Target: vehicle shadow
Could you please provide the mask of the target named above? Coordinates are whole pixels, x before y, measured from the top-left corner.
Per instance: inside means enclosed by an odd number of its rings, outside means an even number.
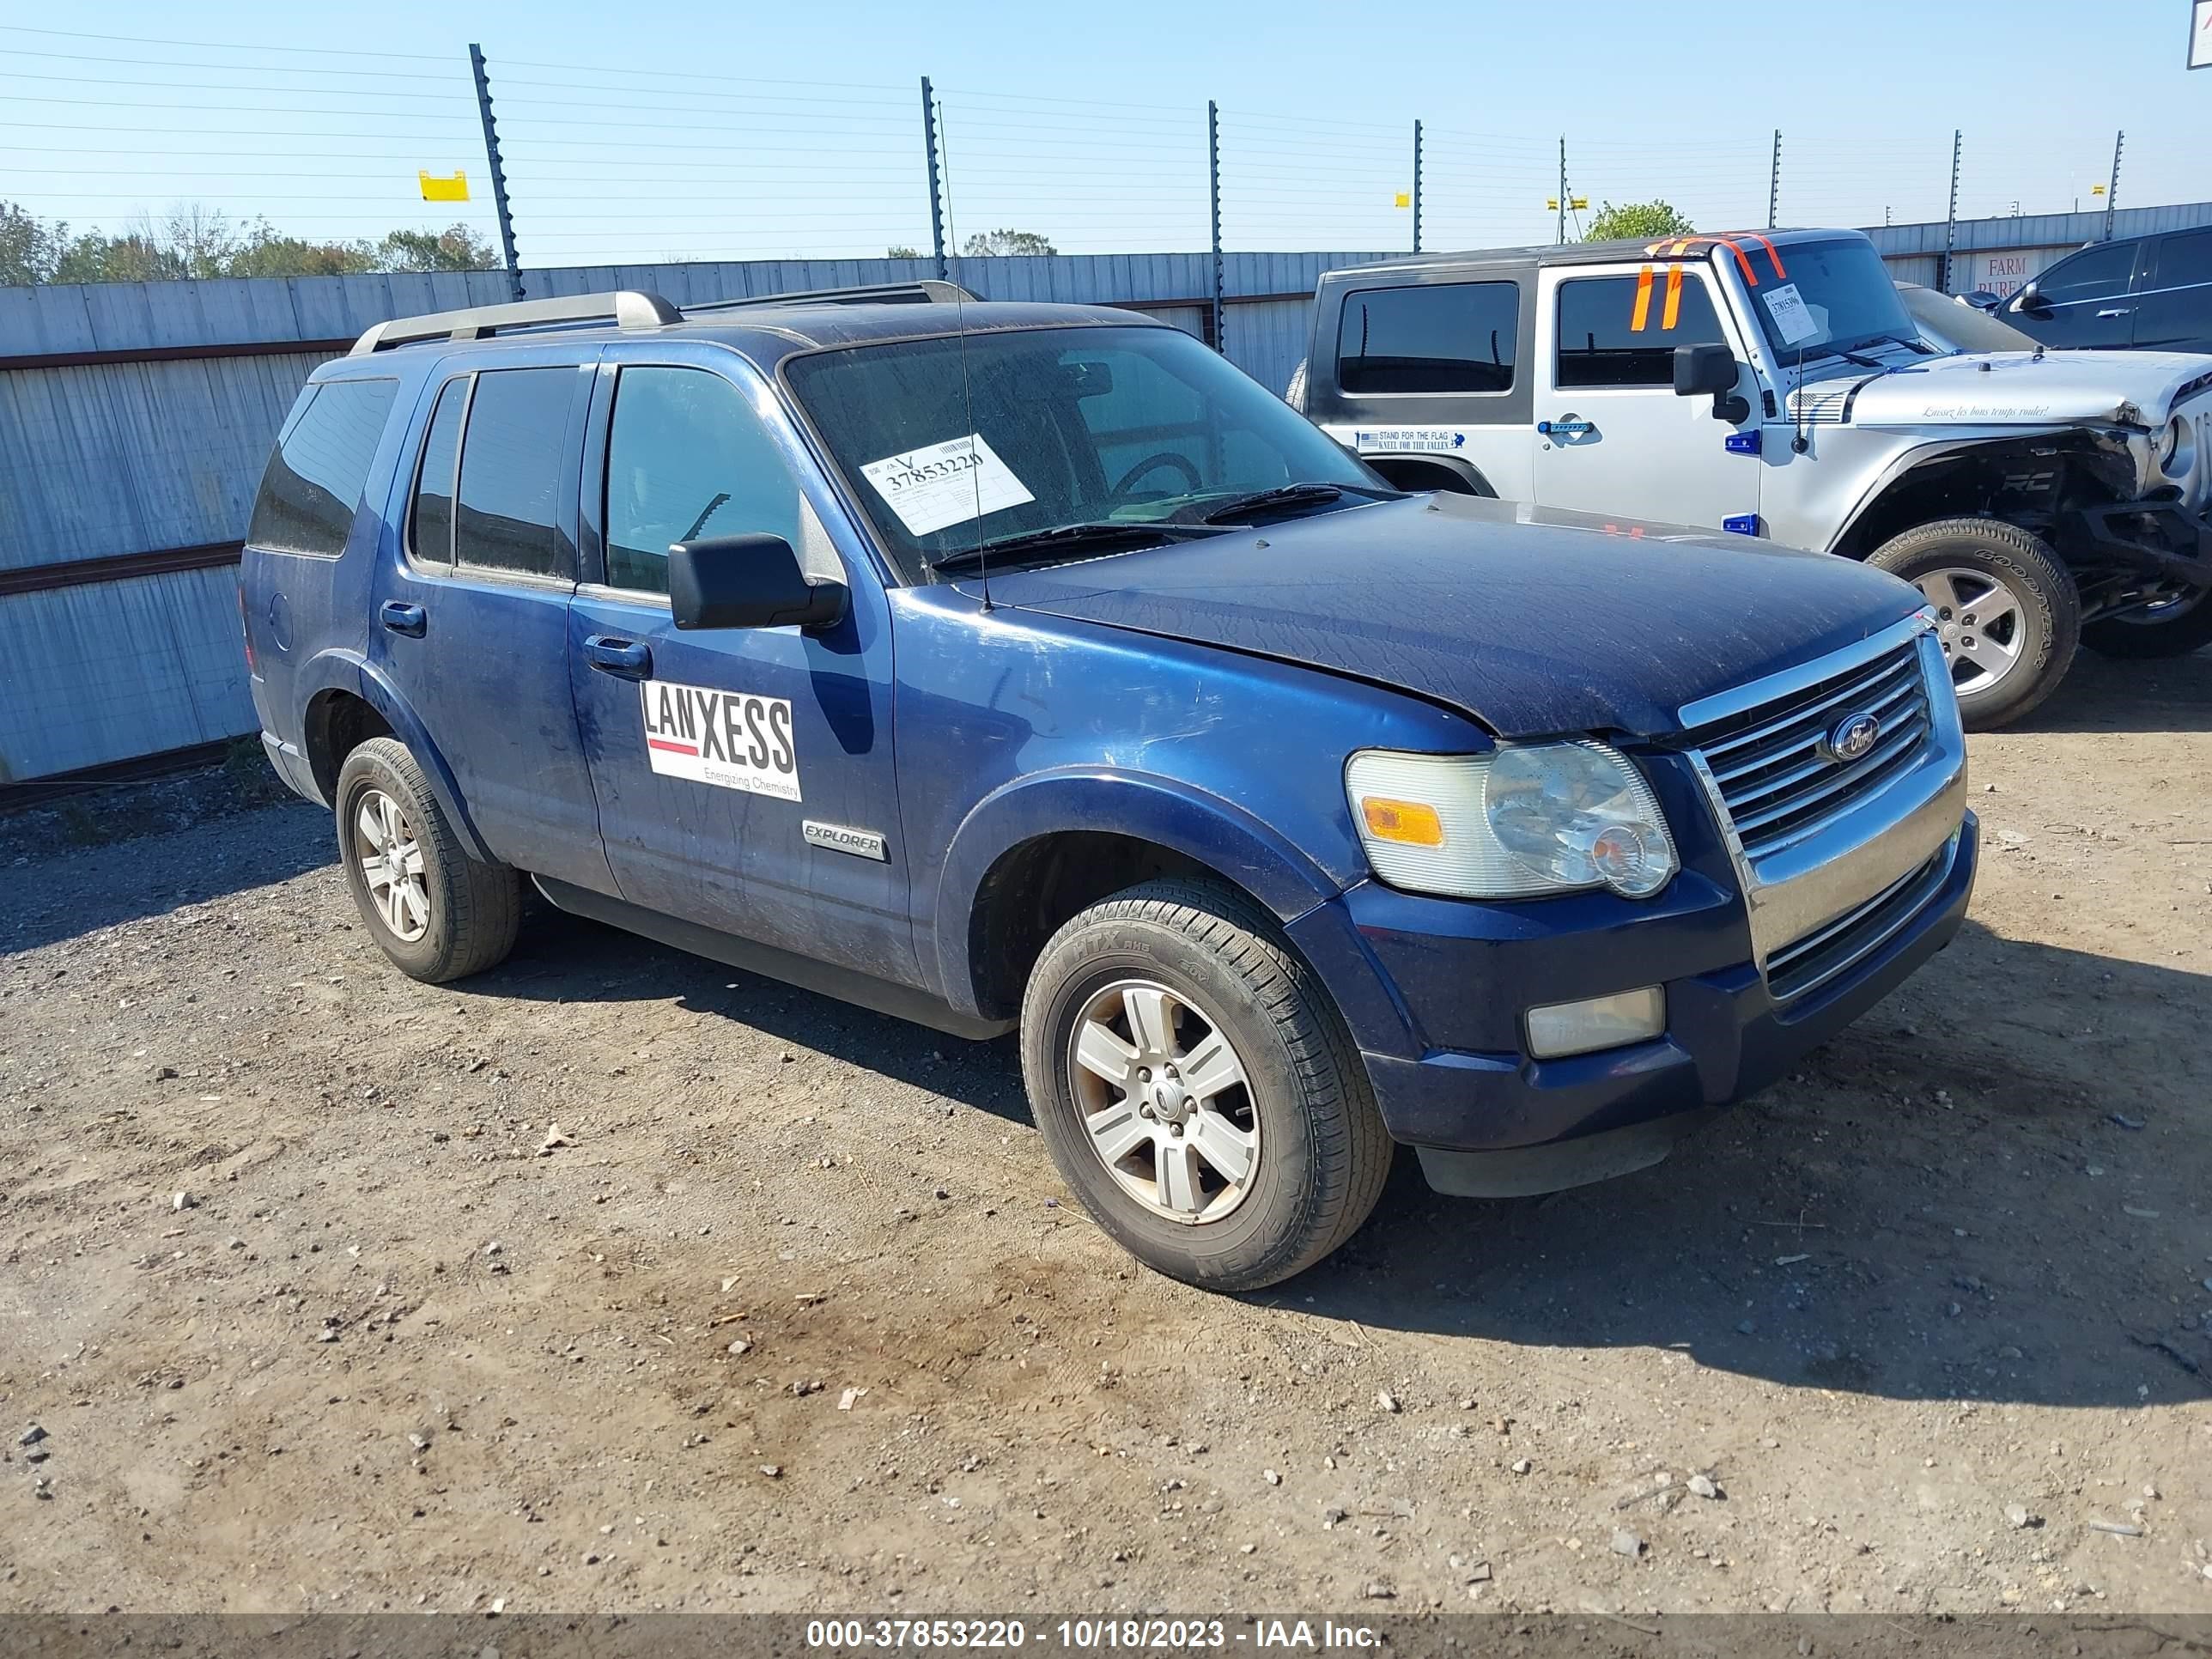
[[[2212,1189],[2212,1091],[2192,1034],[2212,1004],[2212,977],[2001,938],[1971,921],[1951,950],[1778,1085],[1735,1108],[1659,1166],[1622,1179],[1538,1200],[1488,1202],[1436,1198],[1403,1154],[1376,1220],[1338,1256],[1273,1295],[1284,1304],[1377,1328],[1567,1348],[1650,1347],[1777,1383],[1893,1397],[2111,1407],[2212,1397],[2212,1270],[2205,1194]]]
[[[2086,648],[2079,652],[2063,684],[2041,706],[2019,722],[2002,729],[2008,734],[2117,732],[2200,732],[2212,729],[2212,650],[2160,660],[2131,661],[2108,659]]]
[[[108,927],[150,918],[246,890],[283,883],[337,860],[329,814],[303,802],[288,803],[195,823],[160,837],[160,851],[150,857],[143,839],[131,839],[52,854],[7,867],[0,890],[0,957],[92,934]]]

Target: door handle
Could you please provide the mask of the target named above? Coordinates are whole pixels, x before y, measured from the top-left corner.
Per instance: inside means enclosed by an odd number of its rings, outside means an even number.
[[[379,613],[382,624],[389,631],[415,637],[424,636],[428,618],[424,607],[420,605],[389,599],[382,604]]]
[[[2122,317],[2130,314],[2131,307],[2100,309],[2094,315],[2100,319],[2111,319]]]
[[[644,643],[616,636],[592,635],[585,641],[585,655],[593,669],[621,678],[643,678],[651,675],[652,661],[649,647]]]

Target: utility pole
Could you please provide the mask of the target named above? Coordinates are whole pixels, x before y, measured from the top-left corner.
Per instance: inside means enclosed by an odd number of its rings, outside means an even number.
[[[1417,118],[1413,124],[1413,181],[1411,197],[1413,221],[1412,252],[1417,255],[1421,252],[1422,176],[1422,122]]]
[[[1209,99],[1207,108],[1207,132],[1212,266],[1210,318],[1213,348],[1225,355],[1224,325],[1224,265],[1220,207],[1220,169],[1217,102]]]
[[[479,44],[470,43],[469,55],[486,149],[504,263],[513,301],[520,301],[526,298],[526,290],[520,272],[510,203],[489,86],[486,62]]]
[[[1555,240],[1563,246],[1565,241],[1565,224],[1568,204],[1567,191],[1566,147],[1565,137],[1561,135],[1559,145],[1558,214]]]
[[[2106,216],[2101,240],[2110,240],[2113,234],[2118,179],[2124,136],[2123,130],[2116,132],[2112,164],[2106,195]]]
[[[936,110],[930,76],[922,76],[920,82],[924,126],[927,180],[929,194],[933,255],[936,275],[939,280],[950,280],[945,241]]]
[[[1952,294],[1953,266],[1960,165],[1962,131],[1954,129],[1948,205],[1947,214],[1945,248],[1942,264],[1940,290],[1947,295]]]
[[[1773,133],[1770,174],[1770,189],[1767,228],[1771,230],[1778,224],[1779,171],[1782,135],[1778,128]]]

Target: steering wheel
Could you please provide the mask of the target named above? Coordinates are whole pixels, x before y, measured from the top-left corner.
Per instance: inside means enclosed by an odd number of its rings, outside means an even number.
[[[1153,471],[1162,468],[1171,468],[1183,474],[1193,493],[1203,489],[1203,480],[1195,465],[1183,455],[1171,452],[1158,452],[1148,456],[1124,473],[1109,492],[1115,498],[1126,495],[1134,483]]]

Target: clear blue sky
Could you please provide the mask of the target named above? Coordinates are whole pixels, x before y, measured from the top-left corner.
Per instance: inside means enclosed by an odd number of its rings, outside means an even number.
[[[2127,128],[2122,205],[2212,198],[2212,73],[2182,69],[2188,0],[2009,0],[2008,3],[1723,4],[1661,0],[1405,7],[1164,3],[948,9],[869,0],[717,8],[403,1],[380,5],[0,2],[0,196],[83,228],[194,202],[311,237],[374,235],[395,226],[492,222],[465,47],[479,40],[489,60],[524,264],[881,253],[892,242],[928,246],[918,77],[933,76],[942,106],[953,230],[1036,229],[1066,252],[1185,250],[1206,243],[1206,100],[1220,103],[1226,246],[1378,252],[1407,244],[1413,118],[1425,122],[1425,241],[1432,247],[1548,238],[1561,134],[1573,193],[1595,203],[1664,197],[1705,225],[1765,222],[1771,135],[1782,129],[1782,222],[1866,223],[1943,216],[1954,127],[1964,130],[1960,216],[2086,208],[2110,168],[2115,128]],[[416,170],[468,171],[474,199],[461,209],[422,204]]]

